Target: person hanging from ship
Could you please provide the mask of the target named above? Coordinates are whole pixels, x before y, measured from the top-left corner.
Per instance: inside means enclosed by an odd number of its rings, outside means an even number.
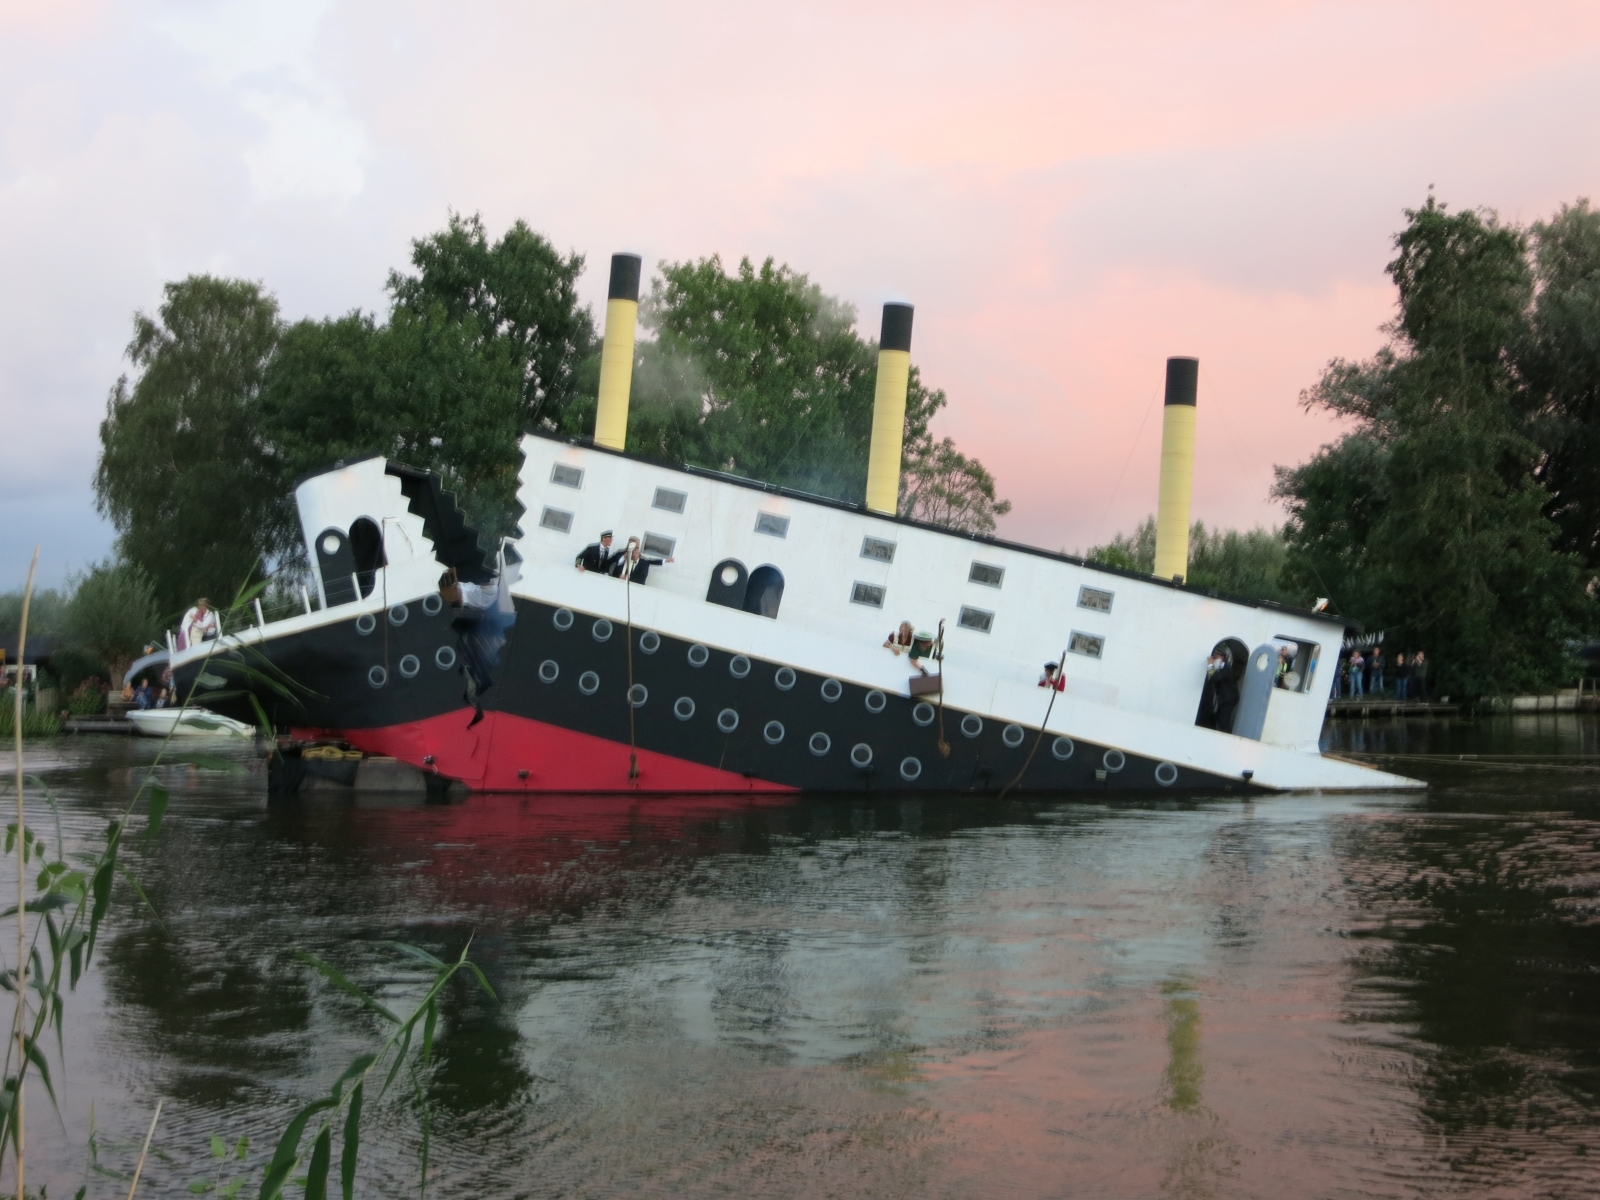
[[[519,572],[514,549],[508,561],[506,539],[502,539],[498,555],[497,570],[489,583],[478,584],[462,580],[454,567],[448,568],[439,580],[439,594],[460,614],[451,622],[458,635],[459,654],[466,683],[463,700],[475,710],[467,728],[471,728],[483,719],[482,694],[492,686],[510,626],[515,623],[515,607],[509,590]]]
[[[579,571],[588,571],[604,574],[613,573],[611,569],[615,563],[621,559],[623,552],[612,550],[613,530],[606,530],[601,533],[598,541],[585,547],[575,559],[575,565]]]
[[[674,562],[674,558],[670,556],[663,558],[642,555],[639,538],[630,537],[624,550],[618,553],[613,560],[608,572],[613,577],[630,579],[633,583],[641,586],[645,584],[650,568]]]

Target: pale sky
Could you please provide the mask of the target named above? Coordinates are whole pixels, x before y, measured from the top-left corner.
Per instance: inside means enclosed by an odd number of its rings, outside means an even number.
[[[92,508],[98,426],[138,309],[154,310],[164,281],[202,270],[263,281],[291,319],[382,307],[385,272],[406,262],[410,239],[442,227],[450,210],[481,213],[495,235],[517,218],[589,260],[583,294],[602,311],[609,254],[627,248],[660,259],[775,256],[856,305],[871,337],[886,297],[917,304],[913,357],[951,402],[935,426],[989,466],[1015,507],[1000,532],[1047,548],[1086,548],[1154,511],[1164,357],[1191,353],[1201,360],[1194,514],[1209,523],[1243,526],[1282,521],[1268,494],[1274,464],[1301,461],[1336,430],[1297,402],[1329,357],[1370,355],[1393,308],[1383,267],[1404,209],[1427,196],[1529,222],[1600,185],[1600,4],[1352,2],[853,4],[470,3],[0,0],[0,590],[19,585],[36,541],[47,585],[109,552],[113,533]]]

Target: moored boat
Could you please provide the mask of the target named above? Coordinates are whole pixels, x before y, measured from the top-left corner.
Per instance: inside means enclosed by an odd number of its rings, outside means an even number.
[[[198,707],[181,707],[139,710],[130,710],[125,716],[140,735],[154,737],[187,737],[200,736],[241,738],[254,736],[255,729],[253,725]]]

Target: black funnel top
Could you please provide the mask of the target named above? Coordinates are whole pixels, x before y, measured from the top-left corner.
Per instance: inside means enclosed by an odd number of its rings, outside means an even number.
[[[909,304],[898,302],[889,302],[884,305],[880,341],[880,348],[884,350],[910,351],[914,307]]]
[[[1197,402],[1198,359],[1190,357],[1168,357],[1166,367],[1165,405],[1180,405],[1195,406]]]
[[[608,295],[608,299],[621,299],[638,302],[642,263],[640,255],[628,253],[619,253],[612,256]]]

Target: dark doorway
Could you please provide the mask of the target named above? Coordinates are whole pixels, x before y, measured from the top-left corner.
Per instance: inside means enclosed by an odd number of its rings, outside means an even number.
[[[719,563],[713,568],[706,598],[708,602],[738,609],[744,607],[749,575],[744,565],[736,559],[727,559]]]
[[[768,564],[755,569],[750,575],[742,607],[745,611],[771,618],[777,617],[784,588],[784,578],[778,569]]]
[[[369,518],[363,517],[358,519],[351,525],[349,538],[351,550],[355,565],[360,594],[363,598],[371,594],[374,588],[376,570],[387,565],[379,526]]]

